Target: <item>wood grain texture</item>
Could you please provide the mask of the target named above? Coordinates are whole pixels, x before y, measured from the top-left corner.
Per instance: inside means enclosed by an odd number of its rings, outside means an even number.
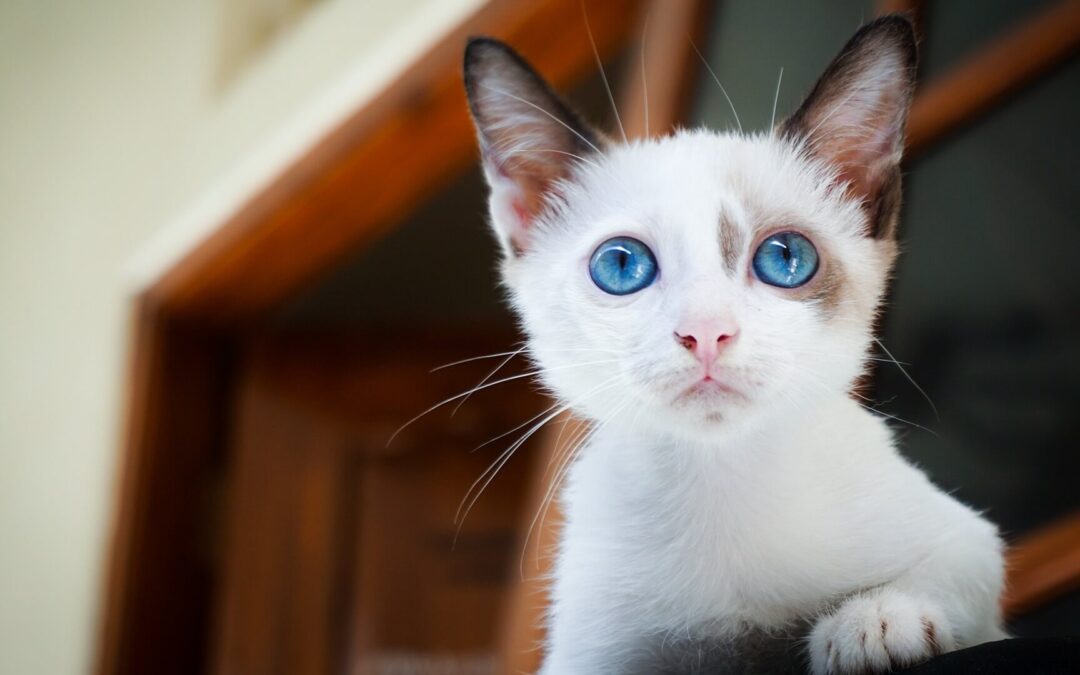
[[[248,202],[210,237],[160,278],[136,304],[121,467],[94,670],[101,675],[141,672],[198,673],[209,664],[210,608],[218,580],[214,511],[221,500],[221,471],[230,459],[225,441],[235,378],[231,370],[235,344],[300,289],[355,250],[395,226],[474,159],[475,151],[460,82],[459,63],[466,35],[485,32],[511,41],[560,86],[568,86],[592,71],[593,61],[578,0],[492,0],[415,62],[396,83],[352,115]],[[598,47],[604,57],[613,54],[627,42],[640,0],[587,0]],[[322,646],[297,646],[301,660],[320,663]],[[311,485],[329,479],[325,470],[312,467]],[[369,403],[376,409],[392,396]]]
[[[207,525],[214,504],[216,483],[221,471],[222,440],[229,409],[227,384],[233,355],[229,346],[220,336],[182,322],[173,321],[143,303],[135,310],[127,430],[123,449],[103,607],[95,669],[99,673],[198,673],[207,651],[206,640],[213,586],[213,543]]]
[[[484,393],[451,417],[448,408],[419,420],[387,448],[386,441],[394,428],[439,400],[470,387],[492,368],[485,361],[430,373],[434,365],[498,349],[504,342],[452,338],[389,342],[368,337],[312,334],[277,338],[251,346],[243,369],[229,511],[230,528],[223,546],[225,572],[219,591],[213,673],[394,673],[408,661],[415,672],[439,672],[438,663],[471,664],[486,673],[490,667],[510,570],[516,563],[529,457],[516,458],[504,466],[457,529],[454,516],[468,487],[511,440],[469,452],[485,440],[533,416],[544,400],[522,379]],[[449,672],[475,672],[466,666]]]
[[[919,91],[910,114],[907,127],[907,154],[910,158],[928,149],[964,124],[970,123],[1020,89],[1056,67],[1080,48],[1080,0],[1061,0],[989,44]]]
[[[628,138],[643,138],[668,134],[676,125],[688,122],[687,115],[697,90],[700,59],[694,48],[695,43],[705,54],[704,45],[710,25],[709,19],[715,3],[698,0],[671,0],[664,2],[653,1],[645,5],[633,61],[628,69],[629,78],[624,84],[618,103]]]
[[[438,43],[389,88],[331,132],[296,165],[290,167],[152,287],[151,296],[171,313],[231,324],[247,322],[277,306],[352,252],[383,235],[476,159],[475,143],[462,87],[460,69],[462,50],[468,35],[487,33],[506,40],[522,53],[557,87],[567,87],[592,71],[593,54],[583,22],[581,0],[494,0]],[[639,0],[588,0],[588,10],[598,51],[606,58],[624,45],[637,23]]]
[[[316,421],[251,378],[245,377],[241,390],[231,482],[227,507],[229,530],[223,545],[223,572],[217,600],[219,605],[213,636],[213,673],[339,673],[345,634],[340,589],[345,577],[348,545],[349,478],[356,468],[340,434]]]
[[[1009,549],[1007,557],[1007,587],[1003,603],[1003,611],[1007,618],[1022,615],[1070,592],[1080,589],[1080,512],[1062,519],[1023,537]]]

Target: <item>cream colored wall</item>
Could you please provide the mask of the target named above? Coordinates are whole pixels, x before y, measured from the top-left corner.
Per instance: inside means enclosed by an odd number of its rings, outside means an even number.
[[[251,189],[269,176],[324,128],[370,95],[434,37],[479,5],[482,0],[325,0],[224,90],[218,84],[221,3],[208,0],[169,3],[162,0],[9,0],[0,4],[0,673],[86,673],[91,657],[117,458],[127,316],[131,296],[208,231]]]

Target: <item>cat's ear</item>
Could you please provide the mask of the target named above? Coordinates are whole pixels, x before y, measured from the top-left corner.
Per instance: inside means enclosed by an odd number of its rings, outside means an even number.
[[[883,238],[893,236],[899,208],[900,194],[900,162],[904,144],[904,131],[914,89],[917,55],[916,40],[911,21],[901,16],[892,15],[875,20],[858,31],[828,67],[798,111],[779,126],[779,133],[806,146],[807,152],[835,166],[839,181],[847,183],[850,195],[864,204],[869,220],[870,235]]]
[[[546,82],[510,47],[491,38],[472,38],[465,49],[464,78],[470,109],[477,130],[484,171],[491,189],[490,212],[497,236],[508,254],[517,255],[527,249],[531,226],[560,180],[569,178],[576,163],[598,152],[603,142],[601,135],[587,126],[552,90]]]

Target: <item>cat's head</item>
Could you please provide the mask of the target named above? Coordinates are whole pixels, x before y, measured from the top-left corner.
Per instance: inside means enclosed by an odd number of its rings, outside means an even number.
[[[906,19],[888,16],[862,28],[833,61],[797,112],[769,133],[750,136],[686,130],[661,138],[619,144],[589,128],[511,48],[490,39],[471,40],[465,54],[465,81],[489,185],[491,222],[504,253],[503,276],[547,385],[576,411],[599,421],[618,415],[675,436],[706,439],[758,424],[770,413],[804,410],[820,399],[845,394],[864,368],[874,320],[894,260],[903,132],[912,94],[916,55],[914,32]]]

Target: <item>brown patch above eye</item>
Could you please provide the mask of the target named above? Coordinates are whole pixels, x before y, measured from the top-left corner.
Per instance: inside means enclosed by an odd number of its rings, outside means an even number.
[[[719,237],[723,264],[726,270],[734,276],[737,274],[739,260],[745,246],[746,236],[735,224],[721,220],[719,227]]]

